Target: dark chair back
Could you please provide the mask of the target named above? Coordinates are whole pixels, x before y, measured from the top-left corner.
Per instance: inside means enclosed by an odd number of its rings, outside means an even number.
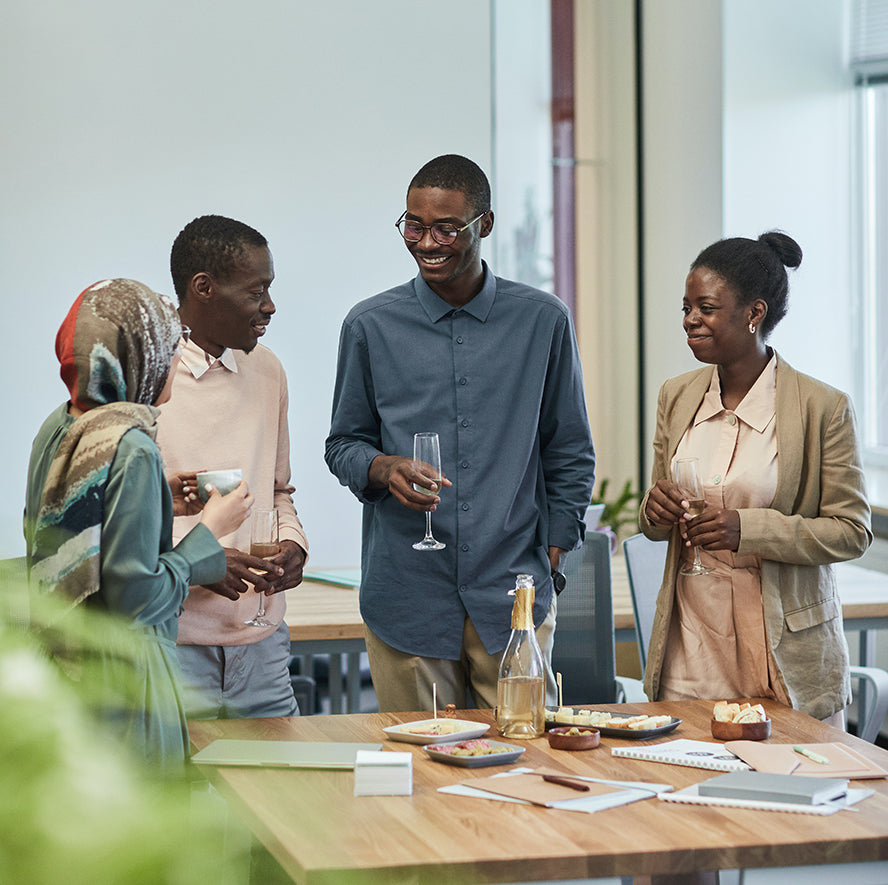
[[[566,587],[557,599],[557,619],[552,660],[553,672],[562,674],[563,704],[572,706],[616,702],[618,697],[615,667],[614,633],[611,586],[610,539],[602,532],[588,531],[583,546],[565,555],[562,566],[566,579]]]

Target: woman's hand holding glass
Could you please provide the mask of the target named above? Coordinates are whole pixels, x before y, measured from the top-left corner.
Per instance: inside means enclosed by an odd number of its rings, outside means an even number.
[[[672,480],[661,479],[651,488],[644,513],[653,525],[679,525],[680,531],[688,546],[698,546],[707,550],[725,549],[736,552],[740,539],[740,519],[738,511],[719,509],[708,505],[701,515],[695,517],[689,512],[687,496]]]

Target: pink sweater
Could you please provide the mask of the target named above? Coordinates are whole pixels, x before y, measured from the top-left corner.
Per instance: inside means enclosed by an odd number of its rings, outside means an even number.
[[[215,359],[189,341],[175,376],[171,400],[161,408],[157,438],[167,473],[240,467],[254,497],[256,509],[279,509],[281,540],[294,540],[307,552],[309,546],[291,497],[294,489],[290,484],[287,381],[284,369],[274,354],[260,343],[250,354],[228,350]],[[275,627],[262,629],[242,624],[258,610],[258,596],[249,590],[235,602],[199,586],[192,586],[179,621],[178,644],[238,646],[258,641],[273,633]],[[248,519],[236,532],[220,539],[221,545],[249,552],[250,528]],[[285,613],[285,595],[280,593],[266,598],[266,610],[271,622],[280,623]],[[173,530],[174,543],[186,534],[200,517],[176,517]]]

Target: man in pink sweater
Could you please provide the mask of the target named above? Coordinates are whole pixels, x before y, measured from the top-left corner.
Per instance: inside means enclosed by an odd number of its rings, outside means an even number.
[[[171,270],[183,324],[191,329],[190,341],[182,344],[183,356],[174,379],[172,398],[161,410],[157,439],[168,473],[240,468],[255,499],[254,509],[278,509],[280,516],[281,553],[267,561],[250,556],[250,521],[222,540],[229,568],[223,582],[191,588],[179,620],[178,653],[185,689],[186,714],[191,718],[271,717],[299,714],[289,678],[289,632],[284,620],[285,590],[300,584],[309,546],[292,500],[290,480],[287,379],[282,365],[270,350],[258,343],[276,309],[269,292],[275,273],[266,238],[246,224],[219,216],[203,216],[189,223],[176,238],[171,251]],[[260,628],[246,624],[259,610],[259,593],[265,593],[267,619],[277,626]],[[198,516],[181,516],[174,520],[174,540],[186,534]]]

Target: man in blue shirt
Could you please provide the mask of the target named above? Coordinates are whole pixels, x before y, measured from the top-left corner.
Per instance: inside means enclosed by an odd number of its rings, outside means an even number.
[[[360,602],[373,681],[381,710],[431,710],[433,682],[439,703],[466,707],[467,689],[477,707],[495,706],[498,664],[510,634],[511,590],[517,573],[533,574],[536,588],[534,620],[545,659],[550,662],[555,616],[552,574],[564,552],[582,543],[584,514],[594,483],[594,453],[585,407],[579,355],[569,312],[560,299],[535,289],[495,277],[480,256],[481,240],[490,235],[494,223],[488,179],[476,163],[454,154],[429,161],[412,179],[398,229],[420,270],[416,279],[361,302],[350,311],[342,325],[331,428],[325,455],[330,471],[364,503]],[[443,478],[440,483],[413,468],[413,435],[424,430],[439,433]],[[424,535],[425,511],[434,511],[433,534],[447,546],[438,551],[416,551],[412,545]],[[433,493],[415,491],[414,483]]]

